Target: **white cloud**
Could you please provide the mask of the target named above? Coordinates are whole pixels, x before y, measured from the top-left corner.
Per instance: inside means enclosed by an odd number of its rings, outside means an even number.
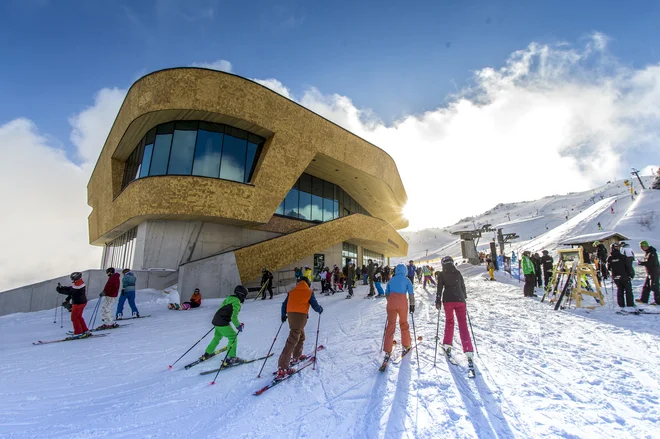
[[[284,86],[281,82],[272,78],[267,79],[254,79],[252,80],[290,99],[293,99],[290,93],[290,90]]]
[[[232,72],[232,63],[226,60],[221,59],[212,62],[206,63],[193,63],[192,66],[197,67],[206,68],[225,72],[230,73]]]

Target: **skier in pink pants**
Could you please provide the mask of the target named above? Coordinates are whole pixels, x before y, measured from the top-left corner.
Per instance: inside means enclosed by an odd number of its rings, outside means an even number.
[[[442,258],[442,271],[436,272],[437,280],[437,292],[435,306],[439,311],[444,302],[445,320],[445,326],[443,343],[443,347],[447,356],[451,358],[451,353],[454,328],[454,312],[458,321],[459,332],[463,350],[468,359],[468,365],[472,370],[473,366],[473,347],[468,327],[466,312],[466,288],[462,275],[455,266],[453,259],[449,256]]]

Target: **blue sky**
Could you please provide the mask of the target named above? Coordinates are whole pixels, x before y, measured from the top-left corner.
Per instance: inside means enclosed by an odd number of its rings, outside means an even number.
[[[357,108],[369,108],[386,123],[408,114],[416,114],[442,106],[449,95],[469,85],[473,72],[486,66],[500,67],[508,55],[534,41],[544,43],[578,43],[595,30],[611,37],[609,49],[622,63],[634,67],[657,61],[660,56],[660,1],[438,1],[405,3],[385,1],[374,2],[338,1],[329,2],[263,1],[226,2],[209,0],[168,1],[131,1],[11,0],[0,3],[0,54],[4,66],[0,71],[0,124],[21,116],[33,120],[42,132],[62,142],[62,147],[70,151],[68,117],[92,104],[93,95],[103,87],[127,88],[136,78],[156,69],[224,59],[232,62],[234,72],[245,77],[276,78],[297,94],[310,85],[324,92],[350,96]]]

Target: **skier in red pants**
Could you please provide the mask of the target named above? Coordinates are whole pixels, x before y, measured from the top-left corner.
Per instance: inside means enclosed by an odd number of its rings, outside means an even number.
[[[467,322],[466,297],[466,288],[462,275],[455,266],[453,259],[449,256],[442,258],[442,271],[436,273],[437,277],[437,292],[435,306],[439,311],[443,303],[445,307],[445,326],[443,342],[443,347],[447,356],[451,359],[452,344],[454,329],[454,312],[458,321],[459,332],[463,350],[468,359],[468,365],[472,370],[473,366],[473,348]]]
[[[56,289],[59,294],[67,295],[65,303],[70,304],[71,318],[74,330],[74,335],[81,335],[85,336],[89,335],[88,328],[82,315],[87,302],[86,293],[86,288],[80,272],[75,272],[70,275],[73,285],[71,286],[61,286],[59,283]],[[70,307],[63,304],[66,308]]]

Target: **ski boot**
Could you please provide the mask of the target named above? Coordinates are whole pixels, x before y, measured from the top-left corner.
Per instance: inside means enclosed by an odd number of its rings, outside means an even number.
[[[308,359],[307,355],[303,354],[297,358],[293,358],[290,363],[292,366],[297,364]]]
[[[121,320],[123,319],[123,315],[120,313],[116,315],[116,320]]]
[[[402,355],[402,357],[406,355],[410,351],[412,347],[411,346],[405,347],[407,346],[403,346]]]
[[[285,368],[287,369],[282,368],[278,368],[278,369],[275,376],[274,381],[280,381],[287,378],[288,375],[290,375],[295,372],[295,369],[291,368]]]
[[[474,355],[473,352],[465,352],[466,358],[467,356],[468,366],[468,377],[473,378],[475,377],[474,361],[473,360]]]
[[[380,372],[384,372],[386,369],[389,363],[391,356],[392,355],[388,352],[385,352],[385,355],[382,363],[379,369]]]
[[[132,315],[133,318],[140,318],[140,316],[138,312],[133,312]]]
[[[201,360],[204,361],[214,356],[214,353],[210,353],[210,354],[205,352],[201,357]]]
[[[223,364],[224,367],[229,367],[240,363],[244,361],[238,357],[230,357],[232,358],[227,358],[227,359]]]
[[[457,364],[456,360],[453,358],[452,349],[452,345],[444,344],[442,347],[449,362],[455,365],[456,364]]]

